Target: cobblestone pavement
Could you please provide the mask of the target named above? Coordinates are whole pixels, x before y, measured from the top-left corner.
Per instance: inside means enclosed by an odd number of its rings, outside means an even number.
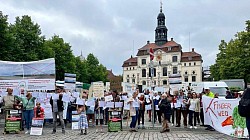
[[[160,127],[156,125],[156,128],[152,129],[153,128],[149,128],[142,130],[141,129],[137,132],[130,132],[125,128],[123,131],[119,132],[107,132],[107,127],[104,126],[104,133],[96,132],[94,127],[90,127],[88,130],[88,134],[86,135],[79,135],[79,131],[73,130],[72,130],[68,127],[67,127],[65,136],[63,135],[60,128],[58,128],[56,134],[51,134],[52,130],[53,129],[49,126],[48,126],[43,129],[43,135],[41,136],[32,136],[25,134],[22,132],[19,134],[6,134],[4,136],[1,132],[0,136],[0,140],[33,140],[37,139],[42,140],[76,140],[80,139],[95,140],[115,140],[119,139],[128,140],[179,140],[233,140],[233,138],[229,136],[219,133],[215,131],[207,131],[204,127],[200,127],[196,130],[192,129],[193,130],[186,128],[179,128],[171,127],[171,132],[164,133],[160,133]],[[3,132],[3,128],[1,125],[0,131]]]

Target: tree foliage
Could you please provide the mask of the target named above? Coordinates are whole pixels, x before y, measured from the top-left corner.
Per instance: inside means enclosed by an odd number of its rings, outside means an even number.
[[[70,44],[64,41],[65,40],[57,35],[52,36],[50,39],[46,39],[42,33],[39,25],[33,22],[30,16],[26,15],[21,17],[17,17],[13,24],[8,24],[8,16],[3,14],[0,10],[0,52],[1,60],[8,61],[31,61],[44,59],[51,58],[55,58],[56,66],[56,80],[64,80],[64,73],[73,73],[77,74],[77,81],[86,83],[90,83],[96,81],[107,81],[107,72],[106,67],[99,63],[99,61],[93,54],[89,54],[86,60],[79,57],[74,57]]]
[[[246,30],[244,31],[239,32],[235,35],[235,39],[231,39],[227,44],[223,39],[221,42],[219,46],[219,52],[217,55],[216,63],[210,67],[211,74],[214,79],[214,80],[229,79],[244,79],[246,83],[247,82],[250,82],[250,21],[246,21]]]

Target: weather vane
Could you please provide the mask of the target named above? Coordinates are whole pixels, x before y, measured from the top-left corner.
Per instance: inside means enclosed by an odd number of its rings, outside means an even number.
[[[160,0],[160,12],[162,12],[162,7],[163,3],[162,0]]]

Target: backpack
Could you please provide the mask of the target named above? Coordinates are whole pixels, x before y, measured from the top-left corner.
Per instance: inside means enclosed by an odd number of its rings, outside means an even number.
[[[241,117],[250,117],[250,110],[249,112],[250,108],[250,99],[246,99],[242,97],[240,101],[239,102],[238,108],[238,112]]]

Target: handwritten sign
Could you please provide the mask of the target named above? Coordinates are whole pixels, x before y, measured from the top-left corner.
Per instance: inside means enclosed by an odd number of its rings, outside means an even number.
[[[93,89],[93,97],[101,99],[99,98],[104,97],[104,83],[102,82],[94,82],[92,83]]]

